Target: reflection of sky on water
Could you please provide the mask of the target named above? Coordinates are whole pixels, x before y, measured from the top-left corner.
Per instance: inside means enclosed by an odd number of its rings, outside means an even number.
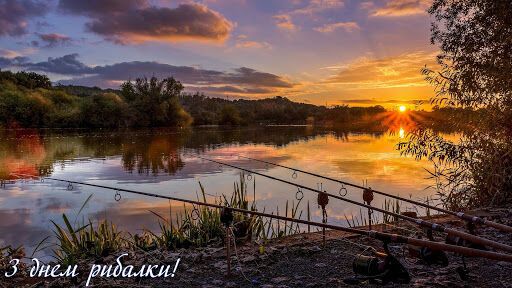
[[[234,182],[239,180],[239,171],[199,159],[198,155],[212,158],[315,188],[320,185],[330,193],[337,193],[341,185],[298,173],[298,179],[291,179],[292,171],[236,157],[243,155],[315,172],[327,176],[359,184],[366,180],[372,188],[419,200],[433,194],[434,190],[424,189],[431,183],[424,168],[428,163],[401,156],[394,148],[402,135],[353,133],[340,135],[333,133],[304,133],[304,128],[297,128],[297,133],[286,130],[288,142],[279,131],[270,133],[267,138],[250,141],[239,134],[211,138],[219,135],[204,135],[200,132],[194,132],[185,139],[176,139],[177,135],[154,137],[149,135],[136,138],[144,145],[127,147],[135,142],[125,136],[119,139],[95,141],[86,137],[72,138],[44,139],[34,161],[53,163],[52,177],[82,181],[192,199],[200,192],[199,180],[209,195],[231,194]],[[115,191],[76,185],[73,191],[66,191],[66,183],[50,181],[9,184],[0,191],[0,243],[32,247],[52,231],[51,219],[61,224],[61,215],[65,212],[72,219],[90,194],[94,195],[77,220],[109,218],[123,230],[138,232],[143,228],[157,229],[158,219],[148,211],[155,211],[162,215],[169,215],[169,201],[124,193],[120,202],[114,200]],[[288,185],[256,176],[256,201],[260,210],[275,211],[278,205],[282,214],[286,201],[296,202],[295,196],[296,188]],[[360,215],[360,208],[332,199],[328,206],[329,222],[346,225],[345,216]],[[305,218],[307,200],[309,200],[314,221],[321,219],[321,213],[316,204],[316,194],[306,192],[299,209]],[[127,170],[126,160],[133,164],[148,163],[149,167],[170,167],[168,173],[162,171],[168,168],[157,169],[157,173],[140,173],[140,169]],[[347,198],[362,201],[360,190],[349,188]],[[182,210],[184,205],[172,201],[172,214]],[[374,206],[382,207],[384,197],[375,194]],[[249,201],[253,200],[253,182],[249,180]],[[90,157],[89,161],[66,161],[77,157]],[[57,155],[52,161],[48,161],[48,155]],[[127,159],[127,148],[134,157]],[[19,156],[29,163],[30,156]],[[204,145],[197,145],[196,139],[200,139]],[[208,196],[209,201],[213,201],[213,196]],[[4,170],[10,167],[4,163]]]

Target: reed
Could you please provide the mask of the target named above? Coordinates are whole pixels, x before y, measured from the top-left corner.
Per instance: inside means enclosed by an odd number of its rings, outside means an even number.
[[[171,202],[169,200],[169,216],[165,217],[154,211],[149,211],[157,217],[159,225],[158,231],[145,230],[139,234],[132,234],[119,231],[113,223],[107,220],[103,220],[96,223],[89,221],[78,225],[75,220],[73,226],[65,214],[61,215],[64,224],[60,225],[52,221],[56,240],[53,251],[55,259],[60,263],[67,265],[75,264],[81,259],[99,258],[114,254],[124,249],[148,251],[157,249],[174,250],[180,248],[196,247],[210,245],[221,245],[225,238],[225,229],[220,220],[220,210],[204,206],[197,206],[188,207],[184,205],[184,212],[173,214]],[[244,213],[235,213],[232,227],[236,241],[257,241],[263,243],[272,238],[287,236],[301,232],[298,223],[278,221]],[[214,200],[216,204],[237,208],[257,211],[255,198],[256,186],[254,181],[252,204],[248,199],[249,191],[245,173],[241,173],[238,181],[234,183],[232,194],[228,197],[224,194]],[[286,202],[284,215],[300,219],[303,211],[299,211],[300,200],[298,201]],[[207,202],[207,194],[203,185],[199,182],[200,192],[197,196],[198,201]],[[91,197],[89,197],[82,206],[78,214],[80,214]],[[276,211],[279,215],[279,206]],[[308,219],[310,213],[308,208]]]
[[[54,256],[58,262],[67,265],[76,264],[79,259],[86,258],[98,258],[107,256],[114,252],[119,251],[128,246],[122,232],[118,231],[115,225],[107,220],[99,221],[95,226],[92,221],[77,228],[72,226],[67,216],[63,213],[62,218],[64,222],[64,226],[59,225],[53,221],[54,231],[57,241],[56,246],[57,248],[53,250]]]

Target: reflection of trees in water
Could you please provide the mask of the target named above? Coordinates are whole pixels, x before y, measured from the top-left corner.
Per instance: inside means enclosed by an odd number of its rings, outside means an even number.
[[[38,175],[37,165],[43,162],[46,156],[46,152],[40,137],[30,137],[29,131],[14,131],[10,138],[0,133],[0,179],[4,180],[9,179],[15,179],[23,175]]]
[[[147,139],[150,141],[139,141],[132,143],[127,143],[123,145],[122,159],[122,163],[125,170],[131,173],[135,170],[140,174],[151,174],[156,175],[162,172],[168,174],[174,174],[185,166],[181,158],[179,150],[182,145],[179,141],[178,137],[155,137],[152,139]]]
[[[352,132],[356,132],[369,134],[377,138],[385,135],[386,129],[374,129],[362,126],[348,127],[327,129],[308,127],[251,127],[227,129],[223,128],[197,128],[193,130],[184,130],[174,131],[162,129],[119,132],[69,132],[41,130],[30,130],[18,131],[8,130],[0,131],[0,178],[8,179],[10,174],[15,173],[47,176],[52,174],[54,169],[60,166],[63,170],[67,165],[79,163],[81,161],[94,161],[111,157],[121,156],[123,166],[126,171],[149,175],[155,175],[160,173],[173,174],[182,169],[185,164],[180,155],[185,148],[198,153],[232,145],[262,144],[283,147],[299,141],[308,141],[320,136],[330,135],[339,141],[348,141]]]
[[[202,130],[195,131],[193,137],[188,138],[184,147],[201,150],[206,150],[233,144],[243,145],[250,144],[265,144],[280,147],[288,145],[293,142],[300,141],[307,141],[321,135],[327,134],[328,130],[314,129],[311,127],[258,127],[250,128],[232,129]]]

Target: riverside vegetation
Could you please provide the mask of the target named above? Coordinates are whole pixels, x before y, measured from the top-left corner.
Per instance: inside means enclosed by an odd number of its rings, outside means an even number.
[[[93,87],[52,85],[47,76],[31,72],[20,72],[0,71],[0,127],[9,128],[101,128],[152,127],[182,127],[190,125],[230,125],[271,124],[305,124],[314,122],[321,125],[334,123],[343,124],[364,121],[386,111],[382,106],[360,107],[337,106],[333,107],[318,106],[310,104],[293,102],[286,98],[279,97],[257,100],[229,100],[209,97],[199,94],[183,93],[184,86],[178,81],[171,77],[163,79],[151,78],[141,78],[123,83],[118,90]]]
[[[145,229],[141,233],[133,234],[119,230],[113,222],[107,219],[100,220],[95,222],[83,219],[79,221],[81,213],[91,199],[91,194],[85,201],[72,222],[67,214],[62,215],[62,224],[52,221],[54,237],[49,236],[41,240],[28,258],[23,247],[0,247],[0,272],[4,272],[11,267],[9,263],[12,259],[32,258],[40,252],[51,248],[53,258],[55,262],[65,267],[85,261],[96,261],[103,258],[117,255],[123,252],[130,251],[137,253],[148,253],[152,251],[173,251],[184,248],[194,248],[210,246],[216,247],[224,245],[226,231],[221,221],[220,210],[204,206],[184,206],[183,212],[173,212],[170,200],[168,215],[163,215],[154,211],[149,210],[154,216],[159,225],[159,229],[152,231]],[[232,229],[236,243],[254,243],[259,246],[259,251],[263,253],[267,244],[272,239],[295,235],[301,233],[319,231],[316,227],[285,221],[241,213],[234,213],[234,217]],[[249,201],[249,190],[246,174],[240,173],[239,181],[234,183],[233,192],[229,197],[224,194],[215,199],[214,204],[254,211],[258,210],[256,206],[256,184],[253,180],[252,193],[252,201]],[[309,200],[306,206],[306,211],[299,211],[301,200],[290,202],[286,200],[284,211],[277,206],[275,214],[298,219],[313,220]],[[360,227],[368,224],[368,220],[361,211],[359,215],[345,216],[348,227]],[[398,223],[398,218],[387,216],[381,218],[373,216],[371,222],[375,225],[380,223],[397,227],[392,223]],[[382,208],[391,212],[400,213],[401,202],[397,200],[385,201]],[[196,199],[207,204],[207,194],[203,185],[199,181],[200,193]],[[261,212],[265,213],[265,206]],[[427,218],[431,214],[427,212]]]
[[[47,237],[41,240],[33,252],[31,257],[44,249],[52,248],[54,258],[57,263],[64,265],[75,265],[81,260],[96,260],[125,251],[146,252],[158,249],[172,251],[180,248],[184,248],[222,245],[225,238],[225,230],[220,218],[220,210],[204,206],[184,207],[184,212],[173,214],[170,202],[168,217],[153,211],[147,211],[154,214],[159,224],[159,231],[144,230],[141,234],[132,234],[119,231],[113,222],[106,219],[94,223],[90,220],[78,221],[78,217],[92,197],[92,194],[87,199],[78,212],[77,218],[72,222],[66,214],[62,214],[62,225],[52,221],[54,234],[53,238]],[[233,233],[237,242],[255,241],[260,244],[262,249],[269,239],[291,235],[301,232],[297,223],[288,223],[241,213],[234,213]],[[241,172],[239,182],[234,183],[234,190],[230,197],[223,195],[215,200],[216,204],[253,211],[257,210],[255,201],[249,202],[248,197],[248,188],[245,175]],[[31,258],[26,256],[23,247],[15,248],[8,246],[0,249],[0,271],[4,271],[10,267],[9,263],[10,259]],[[298,208],[300,201],[289,206],[288,201],[283,215],[301,218],[303,213],[298,213]],[[198,201],[207,202],[205,189],[199,182],[201,193],[198,197]],[[254,181],[253,192],[256,193],[256,185]],[[308,219],[310,218],[308,209]]]

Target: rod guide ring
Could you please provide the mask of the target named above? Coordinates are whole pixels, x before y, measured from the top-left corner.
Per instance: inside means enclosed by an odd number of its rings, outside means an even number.
[[[296,195],[295,195],[297,200],[300,201],[304,198],[304,194],[300,187],[298,187],[297,190]]]
[[[119,202],[121,199],[121,195],[119,191],[120,190],[116,190],[116,192],[114,196],[115,201]]]

